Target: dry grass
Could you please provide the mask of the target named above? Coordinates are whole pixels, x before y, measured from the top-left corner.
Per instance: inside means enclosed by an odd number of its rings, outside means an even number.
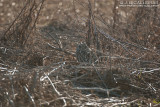
[[[4,16],[0,18],[4,23],[8,23],[9,25],[1,26],[0,45],[0,98],[0,106],[7,106],[19,107],[24,106],[37,106],[60,107],[65,106],[69,107],[90,106],[141,106],[159,106],[160,80],[159,68],[160,64],[160,41],[159,8],[135,7],[136,8],[124,7],[119,7],[119,3],[117,0],[111,1],[82,0],[83,1],[73,0],[61,1],[57,0],[53,1],[35,0],[27,0],[20,5],[17,4],[13,10],[19,10],[19,14],[13,15],[11,24],[5,21],[9,20],[7,16]],[[76,49],[82,41],[87,44],[86,48],[87,51],[81,49],[81,54],[92,61],[86,61],[78,62],[76,56],[77,56]],[[4,5],[3,10],[5,12],[10,11]],[[94,54],[94,59],[92,59],[91,54]],[[7,1],[12,4],[18,1],[13,2]],[[83,53],[87,53],[88,55],[83,55]]]

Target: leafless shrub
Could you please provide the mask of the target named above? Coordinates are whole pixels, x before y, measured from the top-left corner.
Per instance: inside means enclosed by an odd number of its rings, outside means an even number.
[[[37,2],[28,0],[21,12],[12,24],[6,31],[2,41],[10,46],[6,48],[5,46],[0,48],[0,79],[0,102],[2,106],[71,106],[125,106],[134,106],[134,104],[145,106],[153,104],[153,101],[157,103],[159,98],[159,78],[160,65],[159,60],[159,52],[158,48],[159,44],[159,37],[156,36],[159,34],[159,24],[155,23],[159,20],[158,9],[156,8],[152,10],[140,8],[131,11],[134,13],[126,17],[120,17],[119,12],[123,10],[117,8],[118,4],[118,0],[115,0],[111,22],[108,23],[106,18],[100,9],[93,9],[96,1],[86,0],[82,1],[74,0],[74,3],[76,3],[84,8],[88,9],[84,17],[86,26],[81,27],[79,23],[76,27],[83,28],[71,30],[66,25],[54,24],[49,25],[50,32],[45,31],[40,32],[37,30],[35,39],[31,37],[32,32],[35,28],[35,25],[38,19],[39,13],[44,1],[40,2],[40,6]],[[25,46],[28,39],[32,47],[26,51],[25,49],[23,50],[14,48],[11,46]],[[77,54],[75,44],[82,41],[87,43],[81,44],[77,46]],[[147,102],[139,102],[142,100],[136,98],[142,96]],[[149,12],[153,12],[155,18],[150,17]],[[129,99],[121,98],[126,95],[132,97]],[[97,56],[93,60],[89,61],[92,56]],[[69,14],[69,19],[65,22],[73,20]],[[135,100],[132,100],[134,94],[136,95]],[[143,28],[142,24],[144,24],[147,22],[146,26]],[[150,39],[145,36],[151,34]],[[79,36],[76,31],[82,32]],[[66,10],[64,15],[68,16]],[[77,12],[77,17],[81,14]],[[67,34],[68,30],[72,33]],[[33,15],[37,12],[37,16]],[[46,63],[48,59],[50,63]],[[125,23],[121,20],[126,20]],[[69,26],[73,29],[74,26]],[[78,57],[79,53],[82,56]],[[152,49],[154,45],[156,48]],[[75,12],[76,10],[76,4],[75,5]]]
[[[4,33],[3,38],[2,36],[1,41],[5,44],[13,46],[23,47],[27,41],[32,32],[35,28],[37,20],[43,4],[44,0],[39,4],[38,3],[37,4],[35,0],[31,1],[32,0],[27,0],[24,6],[21,11],[15,19],[11,24],[6,30]]]
[[[127,18],[119,16],[119,12],[123,10],[119,10],[119,5],[117,0],[113,1],[115,2],[113,10],[113,24],[109,25],[100,14],[95,14],[93,11],[93,7],[90,0],[88,0],[88,15],[87,22],[86,30],[87,28],[86,39],[86,43],[91,49],[97,53],[99,63],[94,65],[95,66],[90,67],[92,72],[91,73],[92,75],[95,71],[104,86],[106,84],[105,88],[114,86],[115,83],[122,88],[122,90],[130,90],[134,87],[136,91],[136,84],[142,92],[143,88],[139,87],[139,85],[133,82],[136,78],[130,75],[136,70],[142,69],[143,68],[148,69],[153,68],[157,68],[160,64],[156,57],[160,57],[158,50],[154,50],[154,45],[152,44],[158,44],[160,43],[156,41],[157,40],[153,41],[157,43],[151,43],[149,38],[147,37],[152,35],[152,39],[156,34],[157,31],[151,27],[156,26],[152,23],[154,23],[156,19],[158,22],[158,17],[152,17],[155,16],[157,8],[150,9],[148,8],[137,8],[137,10],[133,10],[132,12],[136,12],[135,13],[129,16],[130,20],[128,18],[130,24],[126,24],[120,21],[123,19],[123,18],[127,20]],[[101,67],[107,68],[102,71],[98,70],[97,66],[101,63],[102,65],[102,61],[104,63]],[[100,27],[97,23],[100,22],[105,25],[105,28]],[[119,72],[119,69],[121,73],[117,75],[117,72]],[[148,85],[146,84],[142,84],[147,87]],[[130,85],[132,81],[134,84]],[[152,12],[152,15],[150,14],[148,13]],[[155,38],[159,40],[159,37]],[[98,80],[94,78],[96,80],[91,80],[93,81]],[[86,80],[82,81],[85,83]],[[128,87],[125,89],[124,86]],[[81,78],[81,80],[84,74],[85,77],[84,73]],[[106,29],[110,29],[111,30],[106,30]],[[156,25],[158,27],[160,25]],[[103,56],[103,60],[101,59]],[[102,79],[102,75],[104,76]],[[158,80],[158,78],[154,80]],[[104,79],[109,78],[106,80]],[[106,81],[111,80],[108,82]],[[94,85],[97,84],[96,82]],[[151,93],[154,94],[155,96],[155,93]],[[87,72],[86,75],[88,75]],[[92,76],[89,77],[92,78]],[[152,92],[152,90],[149,91]]]

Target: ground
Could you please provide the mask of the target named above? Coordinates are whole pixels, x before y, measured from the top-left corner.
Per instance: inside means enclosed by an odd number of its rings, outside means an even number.
[[[119,1],[95,0],[80,0],[82,1],[74,0],[27,0],[23,1],[15,0],[0,0],[0,8],[0,58],[0,105],[3,107],[11,106],[16,107],[48,106],[46,107],[77,107],[81,106],[88,107],[97,107],[101,106],[106,107],[115,107],[120,106],[133,107],[160,106],[160,81],[159,67],[160,65],[160,30],[159,11],[159,6],[153,7],[128,7],[126,6],[120,7]],[[77,59],[76,49],[80,46],[81,43],[86,43],[88,52],[81,51],[85,53],[88,53],[88,57],[91,62],[79,61]],[[91,52],[94,56],[94,61],[91,56]]]

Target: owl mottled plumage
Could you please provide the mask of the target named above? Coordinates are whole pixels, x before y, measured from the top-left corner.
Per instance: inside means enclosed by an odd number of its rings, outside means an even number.
[[[92,63],[96,60],[96,56],[91,50],[85,43],[82,43],[78,45],[76,49],[76,55],[78,62],[83,62]]]

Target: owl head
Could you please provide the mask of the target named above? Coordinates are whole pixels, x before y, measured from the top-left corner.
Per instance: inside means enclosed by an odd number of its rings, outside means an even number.
[[[87,45],[86,43],[82,42],[77,46],[77,49],[83,51],[81,50],[86,51],[90,51],[90,49]]]

